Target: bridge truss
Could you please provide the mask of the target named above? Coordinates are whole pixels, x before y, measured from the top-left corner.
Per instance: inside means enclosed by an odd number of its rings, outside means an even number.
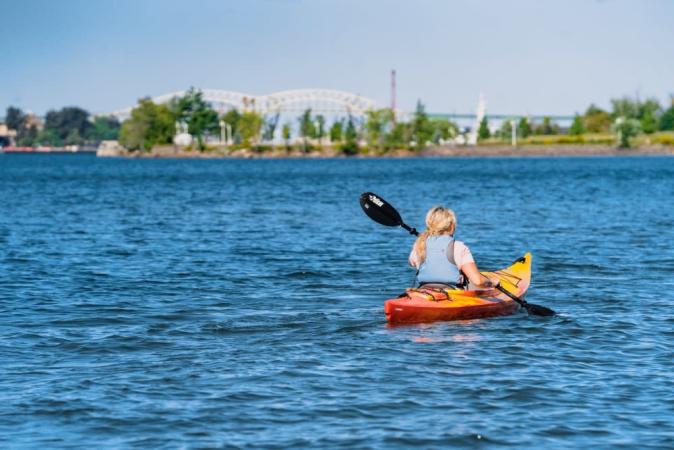
[[[258,96],[232,91],[208,89],[202,89],[203,99],[210,103],[215,110],[222,113],[234,108],[240,111],[254,111],[264,114],[298,115],[310,107],[313,114],[323,114],[331,116],[344,115],[363,116],[367,110],[374,109],[378,106],[374,100],[355,94],[343,91],[326,89],[307,89],[289,90]],[[166,103],[175,98],[179,98],[185,95],[188,91],[179,91],[150,98],[155,103]],[[129,117],[133,107],[129,107],[114,112],[110,114],[122,120]]]

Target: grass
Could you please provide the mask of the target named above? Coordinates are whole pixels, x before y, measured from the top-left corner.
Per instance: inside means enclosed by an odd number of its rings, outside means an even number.
[[[616,139],[614,135],[610,134],[595,134],[569,135],[562,134],[558,135],[533,135],[526,138],[517,138],[517,145],[612,145],[616,143]],[[511,140],[505,140],[494,138],[479,142],[482,145],[509,145]]]
[[[670,146],[674,146],[674,131],[669,131],[667,132],[659,132],[648,135],[642,135],[638,136],[635,140],[635,144],[649,144]]]

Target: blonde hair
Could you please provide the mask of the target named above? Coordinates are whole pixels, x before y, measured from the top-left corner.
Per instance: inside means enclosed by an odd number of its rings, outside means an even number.
[[[450,235],[454,233],[457,224],[455,213],[450,209],[439,206],[435,206],[428,211],[426,215],[425,221],[427,229],[420,234],[417,238],[414,245],[414,249],[420,264],[425,260],[426,252],[426,239],[431,236]]]

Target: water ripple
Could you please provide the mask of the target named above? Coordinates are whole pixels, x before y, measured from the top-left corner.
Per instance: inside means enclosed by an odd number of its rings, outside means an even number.
[[[0,155],[0,446],[12,448],[214,448],[494,448],[674,448],[673,318],[671,311],[672,271],[674,160],[670,158],[634,158],[207,161],[107,160],[78,155]],[[460,237],[469,244],[481,267],[496,268],[529,250],[534,253],[534,280],[527,299],[559,310],[554,318],[530,317],[523,313],[495,319],[390,327],[385,324],[382,300],[400,293],[413,279],[406,260],[411,241],[402,231],[375,225],[363,215],[356,201],[360,192],[373,189],[397,205],[410,225],[419,227],[426,209],[441,202],[457,210]]]

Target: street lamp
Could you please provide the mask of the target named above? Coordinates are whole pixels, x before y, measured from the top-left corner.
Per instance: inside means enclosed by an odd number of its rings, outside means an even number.
[[[511,143],[513,147],[517,147],[517,136],[516,121],[513,119],[511,119]]]

